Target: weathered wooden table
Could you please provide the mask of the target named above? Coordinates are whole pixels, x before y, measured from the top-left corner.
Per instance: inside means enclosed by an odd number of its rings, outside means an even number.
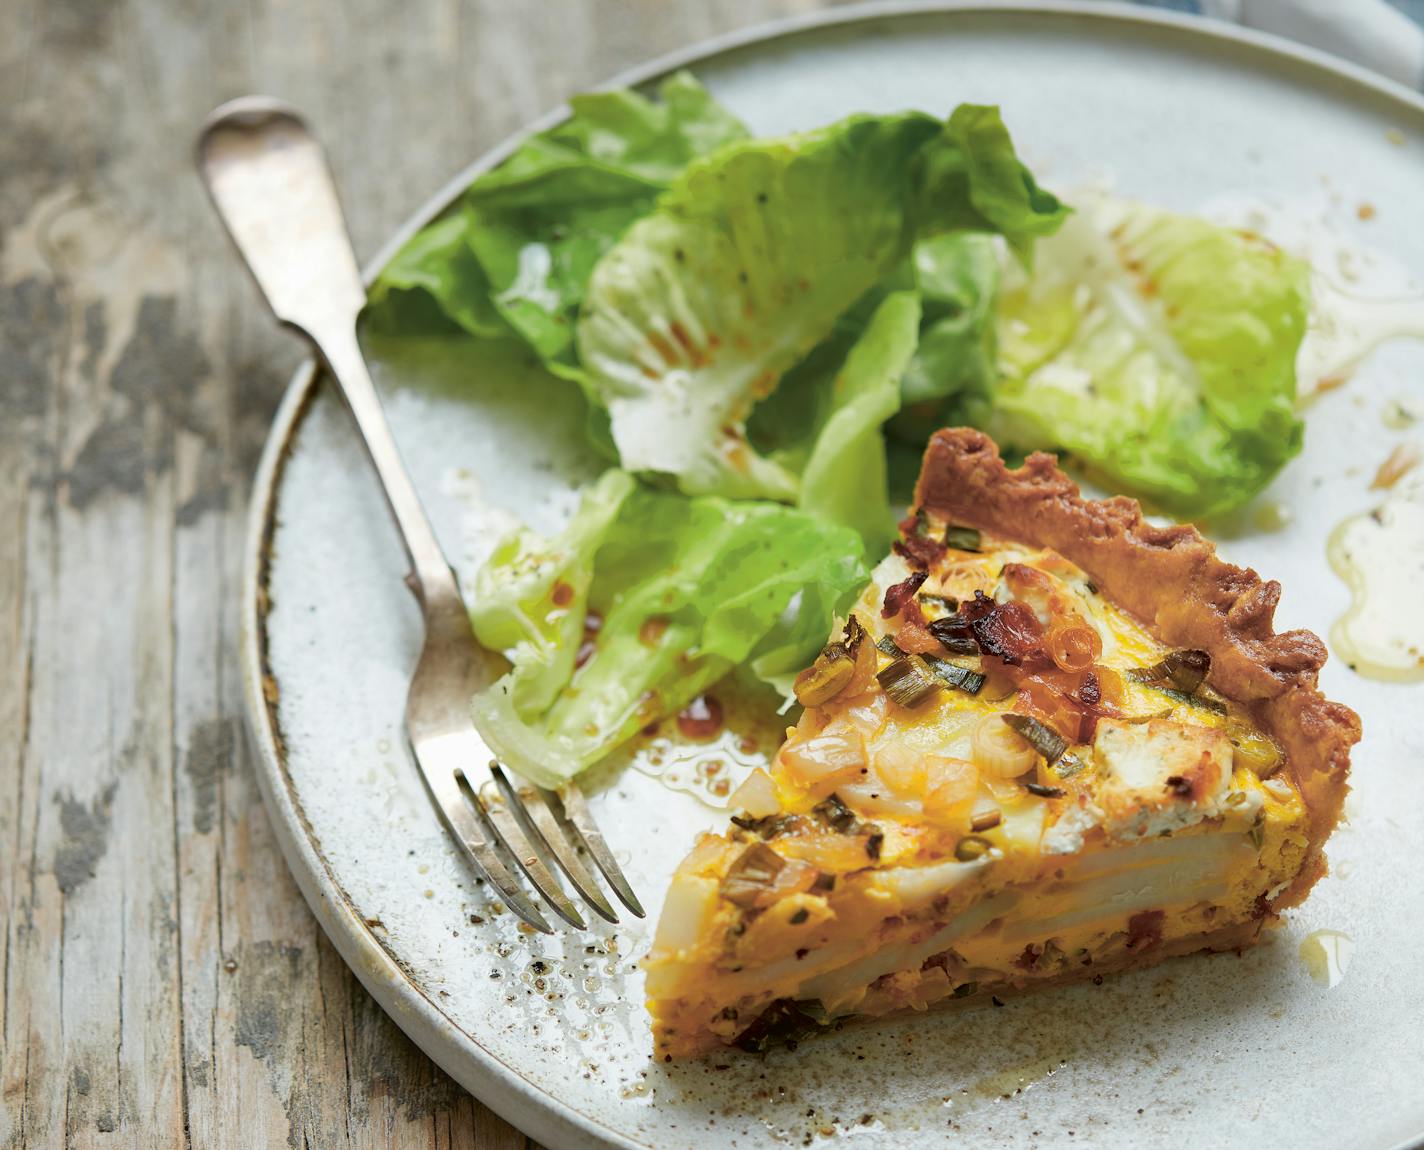
[[[475,155],[569,95],[645,58],[818,0],[413,0],[212,0],[0,0],[0,971],[0,1146],[524,1146],[525,1139],[465,1094],[403,1036],[366,994],[315,925],[276,848],[249,767],[235,662],[240,550],[250,478],[271,415],[300,350],[268,320],[226,245],[190,167],[191,141],[202,116],[220,101],[252,90],[282,95],[305,109],[329,145],[359,254],[369,254],[410,211]]]

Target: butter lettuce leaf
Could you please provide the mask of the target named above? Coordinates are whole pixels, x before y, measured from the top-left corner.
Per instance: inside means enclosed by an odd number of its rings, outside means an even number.
[[[369,320],[384,330],[412,327],[409,316],[436,309],[451,324],[479,337],[510,336],[524,340],[556,373],[578,377],[573,354],[574,320],[594,264],[634,220],[651,211],[656,199],[690,160],[746,136],[746,128],[686,72],[665,79],[655,101],[633,91],[606,91],[574,96],[568,120],[523,142],[501,165],[475,179],[455,211],[423,229],[401,251],[373,285]]]
[[[874,312],[866,328],[831,381],[832,412],[817,433],[802,475],[798,506],[815,516],[854,528],[862,537],[868,554],[877,555],[887,550],[895,529],[890,508],[886,454],[882,425],[900,409],[901,380],[916,352],[921,314],[920,298],[913,292],[899,292],[888,295]]]
[[[1301,447],[1303,425],[1296,413],[1296,357],[1308,320],[1309,266],[1250,234],[1120,200],[1102,199],[1079,212],[1056,236],[1040,245],[1031,276],[1011,267],[998,306],[998,372],[989,429],[1009,449],[1062,449],[1113,485],[1180,516],[1208,516],[1232,509],[1257,494]]]
[[[453,323],[473,335],[493,339],[510,334],[492,299],[490,280],[466,240],[470,223],[463,208],[421,229],[395,256],[370,289],[366,321],[383,334],[414,335],[436,333]]]
[[[963,229],[1001,233],[1020,253],[1059,225],[1066,211],[1020,164],[996,109],[965,105],[944,122],[925,115],[857,116],[814,132],[781,139],[733,143],[690,165],[648,215],[636,222],[595,266],[577,325],[577,352],[590,392],[610,413],[612,435],[626,469],[671,475],[684,492],[796,501],[802,479],[784,462],[763,454],[749,442],[745,426],[754,406],[774,391],[787,371],[833,333],[839,318],[901,264],[918,238]]]
[[[927,429],[956,424],[983,425],[992,402],[997,365],[995,308],[1001,263],[1000,249],[993,236],[969,232],[946,234],[917,244],[911,256],[908,279],[919,296],[923,313],[916,352],[905,372],[902,385],[902,407],[906,414],[891,423],[890,432],[924,446]]]
[[[499,549],[477,576],[479,603],[471,618],[481,642],[508,652],[513,669],[472,701],[474,720],[493,751],[517,771],[541,785],[556,786],[607,755],[650,722],[673,712],[743,662],[771,681],[808,661],[868,578],[857,533],[780,504],[682,495],[638,485],[625,473],[612,471],[599,480],[564,533],[545,542],[525,531]],[[588,657],[574,666],[589,612],[600,620]]]
[[[506,681],[512,707],[521,718],[535,718],[549,708],[572,676],[583,633],[595,554],[636,483],[628,473],[612,469],[584,491],[579,510],[562,533],[548,540],[526,527],[503,539],[476,575],[470,616],[476,634],[485,646],[508,652],[513,668]]]

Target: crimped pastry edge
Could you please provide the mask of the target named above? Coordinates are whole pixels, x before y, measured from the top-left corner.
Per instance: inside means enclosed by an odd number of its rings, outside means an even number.
[[[1271,911],[1298,904],[1326,869],[1322,847],[1340,819],[1348,779],[1350,747],[1360,739],[1360,719],[1350,708],[1325,698],[1317,688],[1318,672],[1328,656],[1323,642],[1310,630],[1275,631],[1273,621],[1281,584],[1218,558],[1214,545],[1189,524],[1158,527],[1144,519],[1138,501],[1121,496],[1087,501],[1050,454],[1034,453],[1017,470],[1006,467],[993,440],[978,430],[951,427],[935,433],[928,444],[915,493],[915,505],[942,518],[1058,552],[1084,570],[1111,600],[1143,622],[1164,644],[1206,650],[1213,660],[1208,682],[1221,694],[1245,705],[1286,751],[1285,769],[1300,790],[1308,811],[1308,852],[1295,881],[1271,902]]]

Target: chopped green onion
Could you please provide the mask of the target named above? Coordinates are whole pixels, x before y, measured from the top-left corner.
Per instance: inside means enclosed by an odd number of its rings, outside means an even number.
[[[817,816],[835,831],[844,834],[856,834],[859,829],[859,824],[854,814],[835,793],[833,793],[812,808],[812,813]]]
[[[926,662],[938,677],[950,686],[975,696],[982,688],[986,680],[984,674],[932,656],[924,656]]]
[[[855,660],[842,643],[834,642],[824,648],[810,667],[803,671],[796,677],[793,688],[796,699],[804,707],[818,706],[827,702],[839,694],[849,684],[855,673]]]
[[[963,838],[956,844],[955,853],[957,861],[966,862],[976,860],[987,854],[993,849],[993,845],[988,839],[975,835],[970,835]]]
[[[1087,764],[1075,754],[1070,752],[1063,754],[1052,768],[1060,779],[1066,779],[1077,774],[1086,768]]]
[[[923,702],[938,689],[939,685],[924,660],[916,655],[907,655],[897,659],[877,674],[877,679],[891,700],[900,706],[911,708]]]
[[[944,542],[947,547],[958,550],[977,553],[981,551],[981,534],[979,530],[969,527],[951,525],[946,528]]]
[[[755,907],[760,896],[771,889],[778,875],[785,865],[785,860],[768,846],[758,842],[748,846],[731,865],[721,883],[720,893],[723,898],[743,908]]]
[[[877,649],[896,660],[911,658],[920,659],[947,685],[973,695],[978,694],[987,679],[983,673],[969,669],[931,655],[919,656],[910,656],[887,635],[877,642]]]
[[[1168,687],[1158,686],[1154,684],[1145,684],[1151,689],[1179,703],[1220,715],[1225,715],[1228,711],[1226,705],[1218,700]]]
[[[1192,649],[1171,651],[1159,662],[1149,667],[1129,669],[1125,672],[1128,678],[1140,683],[1149,684],[1168,682],[1176,689],[1188,694],[1194,693],[1205,679],[1210,670],[1211,660],[1208,652]]]
[[[1167,718],[1172,714],[1172,708],[1168,707],[1162,710],[1145,714],[1131,715],[1125,715],[1121,717],[1121,721],[1133,724],[1144,724],[1156,720]]]
[[[1066,792],[1061,788],[1040,784],[1036,782],[1027,782],[1023,785],[1031,794],[1045,798],[1055,798],[1062,797]]]
[[[881,652],[892,658],[905,658],[907,653],[897,645],[892,637],[887,635],[879,640],[876,645]]]
[[[1002,719],[1038,752],[1043,755],[1050,766],[1063,757],[1068,747],[1068,741],[1051,728],[1034,717],[1020,714],[1006,713]]]

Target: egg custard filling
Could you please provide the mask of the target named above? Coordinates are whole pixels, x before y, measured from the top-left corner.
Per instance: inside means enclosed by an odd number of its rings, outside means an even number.
[[[768,772],[756,770],[731,797],[731,829],[703,837],[675,872],[645,969],[657,1056],[675,1059],[730,1045],[752,1051],[800,1039],[839,1020],[1083,979],[1193,951],[1244,948],[1283,907],[1300,901],[1324,868],[1319,848],[1337,818],[1357,719],[1313,690],[1319,642],[1301,631],[1278,636],[1249,611],[1265,583],[1220,561],[1191,528],[1154,529],[1128,501],[1085,502],[1046,456],[1010,473],[982,434],[942,431],[931,444],[913,512],[840,631],[795,683],[802,710]],[[1161,579],[1128,610],[1112,591],[1141,576]]]

